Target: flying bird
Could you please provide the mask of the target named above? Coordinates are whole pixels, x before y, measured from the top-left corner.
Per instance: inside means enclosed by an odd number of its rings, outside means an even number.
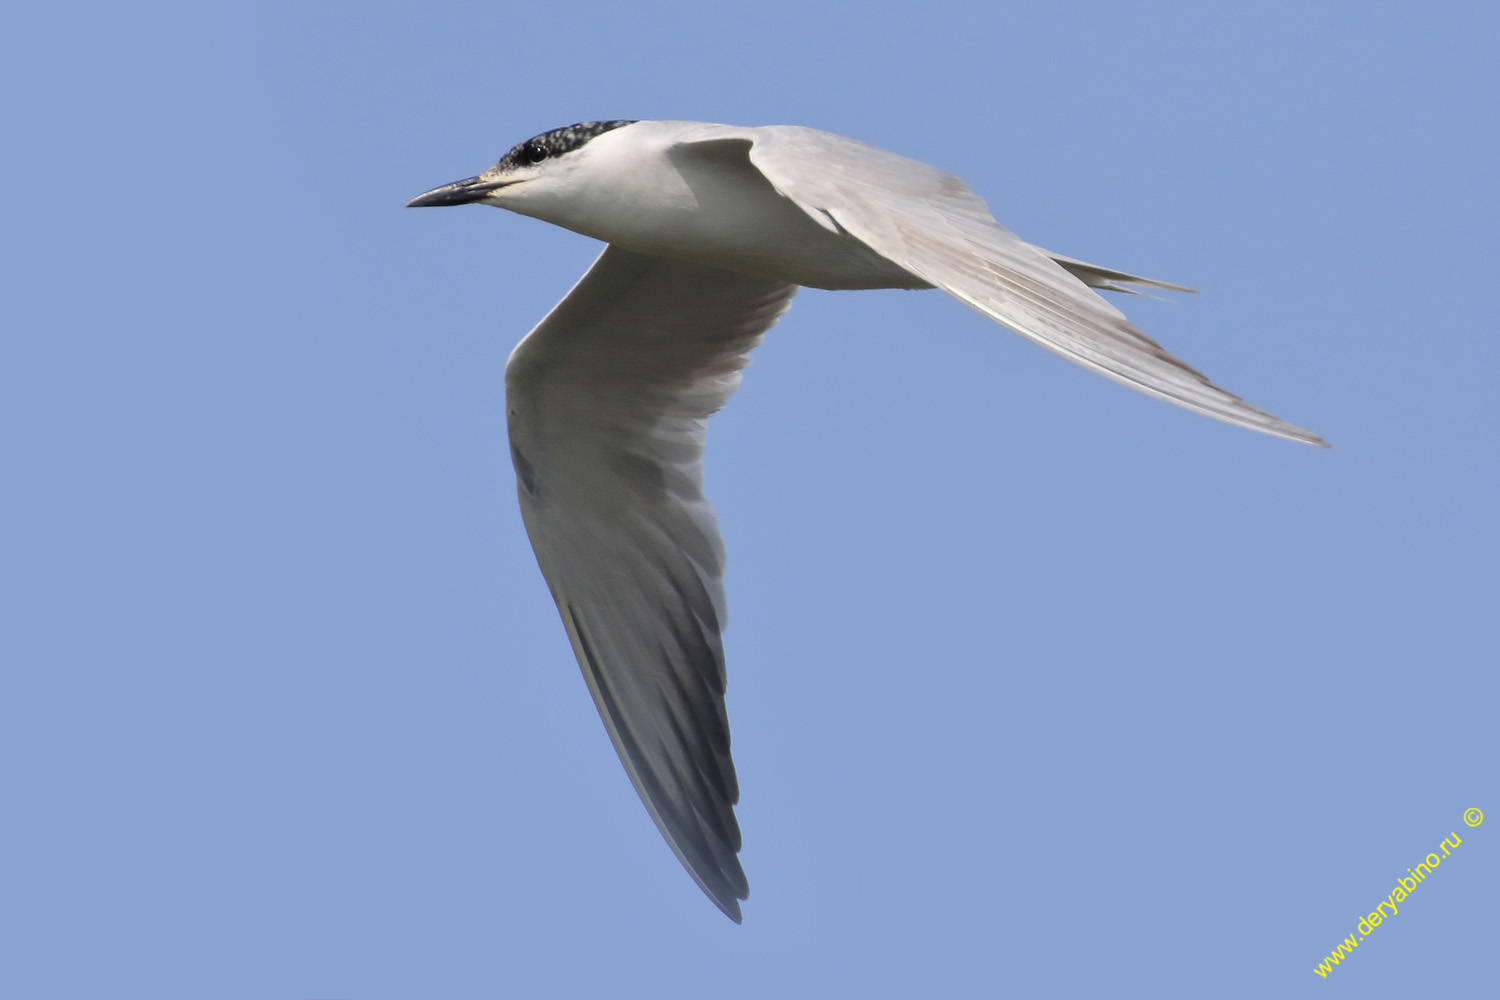
[[[732,807],[739,800],[725,702],[723,543],[701,481],[706,422],[733,394],[749,354],[803,286],[827,289],[941,289],[1016,333],[1111,379],[1210,417],[1293,440],[1322,445],[1320,437],[1248,404],[1166,351],[1094,291],[1192,290],[1066,257],[1025,242],[995,221],[983,200],[942,170],[835,134],[794,126],[744,127],[693,122],[609,120],[572,124],[522,142],[477,176],[433,189],[408,202],[411,207],[488,204],[559,225],[608,244],[580,281],[514,349],[505,371],[509,439],[524,523],[594,702],[630,779],[664,838],[703,891],[736,923],[749,888],[738,857],[742,836]]]

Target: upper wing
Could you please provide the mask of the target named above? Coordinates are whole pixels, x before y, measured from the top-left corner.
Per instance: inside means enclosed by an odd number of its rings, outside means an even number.
[[[754,139],[749,158],[773,186],[821,222],[827,218],[896,264],[1050,350],[1128,386],[1215,418],[1282,437],[1327,446],[1318,435],[1287,423],[1223,390],[1147,336],[1086,285],[1109,288],[1117,281],[1164,288],[1179,287],[1056,256],[1023,241],[995,221],[983,201],[956,178],[933,167],[835,135],[791,126],[742,130]]]
[[[506,368],[509,431],[523,520],[597,707],[628,775],[658,827],[701,888],[736,922],[749,889],[737,856],[742,841],[732,807],[738,798],[725,705],[723,547],[713,512],[701,490],[706,421],[736,389],[747,354],[788,306],[797,286],[639,254],[609,245],[578,284],[517,347]]]

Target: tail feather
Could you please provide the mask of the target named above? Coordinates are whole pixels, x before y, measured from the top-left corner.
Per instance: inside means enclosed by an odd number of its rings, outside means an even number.
[[[1184,293],[1197,293],[1195,289],[1092,264],[1054,253],[1050,251],[1041,250],[1050,258],[1091,288],[1139,295],[1143,293],[1131,285]]]

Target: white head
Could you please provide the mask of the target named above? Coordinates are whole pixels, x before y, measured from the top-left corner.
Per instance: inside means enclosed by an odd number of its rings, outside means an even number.
[[[433,189],[411,200],[406,207],[427,207],[482,203],[504,208],[523,214],[546,218],[551,214],[547,207],[563,200],[571,187],[569,179],[587,158],[580,152],[597,136],[624,126],[635,124],[634,120],[611,120],[579,123],[545,132],[514,147],[488,170],[478,175]]]

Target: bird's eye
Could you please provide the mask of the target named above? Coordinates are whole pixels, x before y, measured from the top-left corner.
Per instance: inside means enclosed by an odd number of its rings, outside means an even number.
[[[549,152],[545,147],[538,144],[528,144],[522,148],[523,158],[529,163],[533,164],[538,163],[544,160],[549,156]]]

